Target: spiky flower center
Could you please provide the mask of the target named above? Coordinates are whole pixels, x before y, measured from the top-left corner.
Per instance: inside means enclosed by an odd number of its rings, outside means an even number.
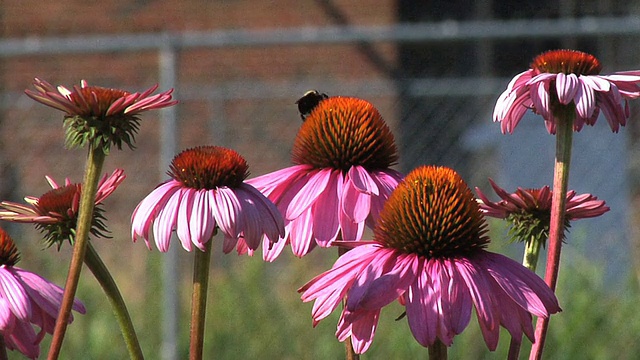
[[[226,148],[215,146],[202,146],[183,151],[174,158],[170,166],[169,176],[185,185],[187,187],[197,189],[205,189],[209,190],[224,186],[234,188],[240,186],[249,174],[248,171],[248,166],[244,158],[234,151]]]
[[[398,156],[393,135],[376,108],[370,103],[361,99],[349,97],[331,97],[320,102],[310,113],[301,127],[294,144],[292,161],[296,164],[307,164],[317,168],[331,168],[347,171],[354,165],[359,165],[368,170],[384,169],[396,163]]]
[[[35,221],[37,228],[44,233],[44,241],[49,246],[57,244],[58,251],[65,241],[74,242],[77,223],[77,219],[79,203],[79,199],[81,195],[81,184],[70,184],[63,187],[53,189],[43,195],[39,198],[36,206],[38,209],[39,213],[56,218],[55,222],[48,221],[44,222]],[[93,236],[109,238],[109,231],[105,225],[106,217],[103,215],[104,211],[100,206],[102,204],[95,204],[90,232]]]
[[[590,54],[573,50],[552,50],[537,56],[531,64],[531,68],[541,73],[558,73],[582,75],[598,75],[603,68],[596,57]]]
[[[51,190],[40,197],[38,201],[37,206],[42,213],[47,214],[57,214],[62,217],[71,217],[74,215],[70,213],[75,201],[79,198],[81,191],[81,184],[72,184]]]
[[[131,94],[123,90],[92,86],[88,86],[81,88],[76,88],[69,96],[72,102],[74,102],[78,107],[87,111],[87,113],[78,115],[99,117],[104,116],[111,105],[121,98],[122,98]]]
[[[20,260],[20,255],[14,242],[4,229],[0,228],[0,265],[9,266],[14,266]]]
[[[444,167],[422,166],[409,173],[393,192],[384,207],[374,231],[375,239],[391,247],[407,253],[413,253],[429,258],[452,258],[471,254],[484,247],[489,243],[489,239],[485,234],[487,230],[483,215],[471,191],[463,180],[454,170]]]

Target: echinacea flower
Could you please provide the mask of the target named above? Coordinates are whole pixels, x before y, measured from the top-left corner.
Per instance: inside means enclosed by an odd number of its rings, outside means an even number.
[[[493,115],[494,121],[501,122],[501,131],[512,133],[517,125],[529,109],[543,117],[549,133],[555,134],[557,118],[560,114],[568,114],[575,118],[573,125],[574,131],[580,131],[585,124],[594,125],[602,109],[612,131],[617,132],[620,126],[624,126],[630,115],[628,100],[640,97],[640,71],[617,72],[610,75],[599,75],[602,67],[597,58],[589,54],[572,50],[556,50],[543,53],[534,59],[530,69],[515,76],[498,99]]]
[[[422,346],[431,347],[437,340],[450,347],[454,336],[462,332],[470,321],[473,304],[485,342],[490,350],[496,349],[501,325],[515,338],[520,340],[523,333],[534,342],[531,315],[546,317],[561,310],[553,293],[538,276],[510,258],[484,250],[489,242],[485,220],[470,190],[458,174],[449,168],[430,166],[423,166],[414,170],[399,184],[385,205],[374,231],[375,242],[342,242],[353,249],[340,257],[330,270],[316,277],[300,289],[303,302],[315,300],[312,313],[314,324],[327,316],[347,297],[336,334],[341,342],[350,336],[357,354],[366,351],[372,342],[381,308],[398,299],[405,307],[409,326],[414,337]]]
[[[293,148],[293,166],[252,179],[248,181],[275,203],[285,218],[285,238],[270,249],[265,246],[263,256],[265,260],[272,261],[280,254],[286,244],[290,244],[295,255],[301,257],[311,251],[316,245],[327,247],[341,234],[341,238],[347,240],[361,240],[365,224],[372,227],[385,201],[402,177],[400,173],[389,168],[397,161],[397,150],[393,135],[376,108],[365,100],[349,97],[330,97],[320,101],[305,118],[296,138]]]
[[[59,248],[66,239],[72,244],[74,240],[77,222],[82,184],[72,183],[67,177],[63,186],[59,185],[50,177],[46,176],[48,183],[53,189],[39,197],[28,196],[24,198],[26,204],[21,204],[9,201],[0,201],[0,220],[22,223],[34,223],[38,229],[44,233],[45,242],[49,245],[57,244]],[[104,222],[105,218],[103,214],[104,210],[99,206],[126,178],[122,169],[116,169],[111,175],[105,174],[98,184],[91,230],[91,234],[98,237],[107,237],[108,230]]]
[[[0,334],[4,339],[5,346],[10,350],[17,350],[29,358],[34,359],[38,357],[40,351],[39,344],[46,333],[53,333],[55,323],[63,296],[63,289],[36,274],[22,269],[15,266],[19,259],[19,254],[13,241],[5,231],[0,228]],[[75,299],[72,308],[79,313],[84,314],[86,310],[83,304]],[[73,316],[69,317],[69,323],[73,322]],[[34,329],[34,325],[40,328],[38,332]]]
[[[525,189],[518,187],[515,193],[509,193],[497,185],[493,180],[489,179],[491,185],[495,192],[502,200],[496,202],[490,201],[480,189],[476,187],[476,192],[481,201],[480,208],[486,216],[505,219],[512,223],[513,227],[514,240],[524,240],[533,237],[547,239],[549,232],[552,198],[553,193],[548,186],[537,189]],[[570,221],[600,216],[611,209],[603,201],[590,194],[582,194],[578,195],[572,190],[567,192],[566,199],[566,207],[564,220],[566,229],[570,226]]]
[[[88,85],[87,81],[82,80],[80,86],[75,86],[70,90],[63,86],[56,87],[43,80],[36,78],[33,84],[37,91],[25,90],[26,95],[43,104],[65,112],[64,124],[66,133],[66,143],[68,147],[81,147],[90,142],[94,148],[102,148],[107,154],[112,143],[120,150],[123,142],[133,149],[134,137],[139,127],[140,120],[138,116],[142,112],[175,105],[178,101],[172,100],[172,89],[153,95],[158,86],[153,86],[141,93],[132,93],[122,90]]]
[[[239,253],[251,252],[257,248],[263,238],[270,243],[275,242],[284,234],[282,217],[275,206],[254,187],[243,181],[248,175],[248,164],[236,151],[216,146],[202,146],[183,151],[174,158],[168,174],[172,179],[161,184],[139,203],[132,215],[132,237],[134,242],[140,235],[150,249],[149,238],[152,223],[155,242],[159,250],[163,252],[168,251],[171,233],[175,230],[183,248],[188,251],[192,251],[192,244],[204,252],[205,245],[219,228],[224,234],[223,252],[228,253],[237,245]]]

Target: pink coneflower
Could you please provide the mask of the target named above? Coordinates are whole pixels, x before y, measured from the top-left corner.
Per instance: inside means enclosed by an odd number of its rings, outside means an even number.
[[[68,146],[73,147],[83,146],[88,141],[97,140],[107,153],[111,144],[116,145],[120,150],[123,142],[133,149],[134,136],[139,127],[139,114],[145,111],[158,109],[174,105],[178,102],[172,99],[172,89],[153,95],[158,86],[154,86],[141,93],[131,93],[123,90],[91,86],[83,79],[79,87],[74,85],[72,91],[62,86],[55,87],[43,80],[36,78],[33,84],[37,91],[25,90],[26,95],[43,104],[65,112],[66,141]]]
[[[312,313],[314,324],[329,315],[346,296],[346,301],[336,334],[341,342],[350,336],[356,352],[364,353],[372,342],[381,308],[397,299],[405,306],[409,326],[416,340],[425,347],[435,346],[438,341],[447,346],[452,344],[454,336],[462,332],[470,321],[473,304],[486,343],[490,350],[496,350],[501,324],[516,339],[520,339],[523,333],[533,341],[532,315],[546,317],[560,310],[554,294],[537,275],[507,257],[484,250],[490,240],[487,236],[484,218],[470,190],[457,173],[445,167],[423,166],[412,171],[391,195],[374,230],[375,242],[342,242],[353,248],[337,260],[332,269],[316,277],[300,289],[303,302],[315,300]]]
[[[271,244],[284,235],[283,220],[276,207],[255,188],[243,181],[248,175],[248,164],[236,151],[216,146],[203,146],[186,150],[176,156],[173,160],[168,173],[172,179],[160,185],[139,203],[132,215],[132,237],[135,242],[140,235],[149,246],[149,233],[153,222],[153,235],[158,249],[163,252],[168,251],[171,232],[175,230],[184,250],[192,251],[192,244],[204,251],[205,245],[215,233],[218,227],[224,234],[223,252],[228,253],[237,245],[239,253],[256,250],[263,238]]]
[[[264,260],[272,261],[280,254],[286,244],[290,244],[295,255],[301,257],[308,253],[317,245],[328,247],[341,234],[341,238],[347,240],[361,240],[365,224],[372,227],[385,201],[402,177],[400,173],[389,168],[397,161],[397,152],[393,135],[375,107],[367,101],[349,97],[330,97],[319,102],[308,115],[299,131],[293,147],[293,166],[252,179],[248,181],[274,202],[285,218],[286,241],[278,242],[272,249],[264,248]]]
[[[26,356],[33,359],[37,358],[40,352],[39,345],[46,333],[53,333],[56,319],[62,298],[63,290],[59,287],[36,274],[14,266],[19,260],[19,254],[13,241],[5,231],[0,228],[0,334],[4,339],[5,346],[11,350],[17,350]],[[75,299],[72,309],[82,314],[86,312],[84,305],[79,301]],[[36,333],[33,325],[41,329]],[[73,322],[73,316],[69,317],[69,323]]]
[[[502,133],[512,133],[529,108],[544,118],[547,129],[551,134],[555,134],[557,118],[562,113],[571,112],[575,118],[573,125],[574,131],[580,131],[584,124],[594,125],[602,110],[613,132],[617,132],[620,126],[624,126],[630,115],[627,99],[640,97],[640,71],[617,72],[611,75],[599,75],[602,67],[599,61],[592,55],[574,50],[554,50],[542,54],[535,58],[530,69],[515,76],[498,100],[493,115],[494,121],[501,122]]]
[[[7,201],[0,202],[0,220],[24,223],[34,223],[45,235],[45,240],[49,245],[56,244],[60,247],[65,240],[73,242],[74,240],[78,214],[80,197],[82,189],[81,184],[73,183],[67,178],[63,186],[58,185],[53,179],[47,176],[46,178],[52,189],[38,198],[30,196],[24,198],[27,204],[23,204]],[[108,231],[104,223],[103,209],[99,206],[126,178],[122,169],[116,169],[111,175],[105,174],[98,184],[91,233],[98,237],[106,237]]]
[[[497,218],[506,219],[513,224],[514,238],[519,240],[527,239],[532,235],[540,235],[544,239],[548,238],[551,214],[552,192],[548,185],[538,189],[525,189],[518,187],[515,193],[509,193],[495,184],[493,180],[489,179],[492,187],[501,200],[497,202],[490,201],[480,189],[476,188],[476,192],[482,201],[480,207],[485,215]],[[579,219],[597,217],[610,210],[604,201],[590,194],[576,195],[575,191],[571,190],[566,194],[565,228],[569,227],[571,221]]]

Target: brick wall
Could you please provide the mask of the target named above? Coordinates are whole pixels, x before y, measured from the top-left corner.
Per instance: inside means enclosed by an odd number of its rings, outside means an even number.
[[[216,144],[234,148],[247,158],[252,175],[258,175],[289,165],[290,150],[300,122],[295,105],[296,96],[287,97],[280,94],[274,99],[241,99],[225,102],[181,97],[180,88],[207,87],[222,87],[229,83],[282,82],[298,81],[312,88],[317,81],[338,80],[351,81],[386,77],[355,45],[328,45],[324,46],[275,46],[263,48],[190,49],[178,53],[178,87],[175,96],[182,101],[177,110],[179,125],[179,149],[206,144]],[[300,1],[286,0],[273,2],[244,0],[206,1],[80,1],[37,2],[37,6],[18,0],[6,0],[0,3],[0,34],[5,38],[65,37],[69,36],[191,31],[209,31],[227,29],[270,29],[344,24],[365,25],[383,25],[396,21],[394,1]],[[16,201],[27,195],[38,196],[49,190],[43,176],[50,175],[59,181],[68,176],[75,182],[81,182],[85,156],[85,150],[66,151],[63,147],[62,114],[33,101],[22,94],[36,76],[55,84],[71,86],[84,79],[95,85],[119,87],[132,91],[142,90],[158,82],[158,55],[154,50],[144,52],[26,56],[0,59],[0,89],[8,100],[0,115],[0,151],[10,164],[11,173],[1,180],[6,184],[12,176],[16,181],[10,195]],[[111,172],[117,167],[124,167],[127,178],[121,187],[106,203],[108,223],[115,236],[113,240],[95,242],[106,258],[118,263],[124,260],[132,266],[130,277],[144,283],[144,266],[135,264],[148,253],[142,244],[129,245],[130,215],[136,205],[160,180],[158,111],[144,114],[135,150],[113,151],[105,163],[104,172]],[[396,56],[394,45],[377,44],[372,47],[385,62],[394,63]],[[393,98],[371,99],[391,123]],[[38,233],[23,229],[24,243],[39,238]],[[27,260],[29,252],[42,257],[39,247],[31,247],[21,246]],[[119,243],[126,252],[107,251]]]

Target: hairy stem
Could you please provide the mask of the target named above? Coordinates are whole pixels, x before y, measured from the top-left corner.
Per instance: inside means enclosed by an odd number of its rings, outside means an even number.
[[[550,288],[555,292],[559,270],[560,257],[562,242],[564,238],[564,225],[566,202],[566,197],[568,186],[573,129],[573,116],[557,116],[556,151],[554,174],[553,194],[551,212],[549,235],[549,245],[545,275],[545,281]],[[541,359],[549,322],[549,318],[538,318],[536,325],[535,337],[536,341],[533,345],[530,355],[530,359]]]
[[[205,245],[205,251],[195,250],[192,301],[190,339],[190,360],[201,360],[203,355],[204,335],[208,282],[209,276],[209,267],[211,255],[211,246],[212,240],[210,239]]]
[[[89,241],[85,258],[85,263],[92,273],[103,289],[112,306],[116,319],[119,325],[128,350],[130,359],[140,360],[144,358],[131,318],[127,309],[123,298],[113,278],[91,243]]]
[[[104,161],[106,156],[101,148],[95,149],[89,147],[89,149],[80,199],[76,233],[72,256],[66,281],[63,298],[56,322],[48,356],[49,360],[58,359],[72,308],[85,255],[88,241],[89,234],[91,229],[97,188]]]

